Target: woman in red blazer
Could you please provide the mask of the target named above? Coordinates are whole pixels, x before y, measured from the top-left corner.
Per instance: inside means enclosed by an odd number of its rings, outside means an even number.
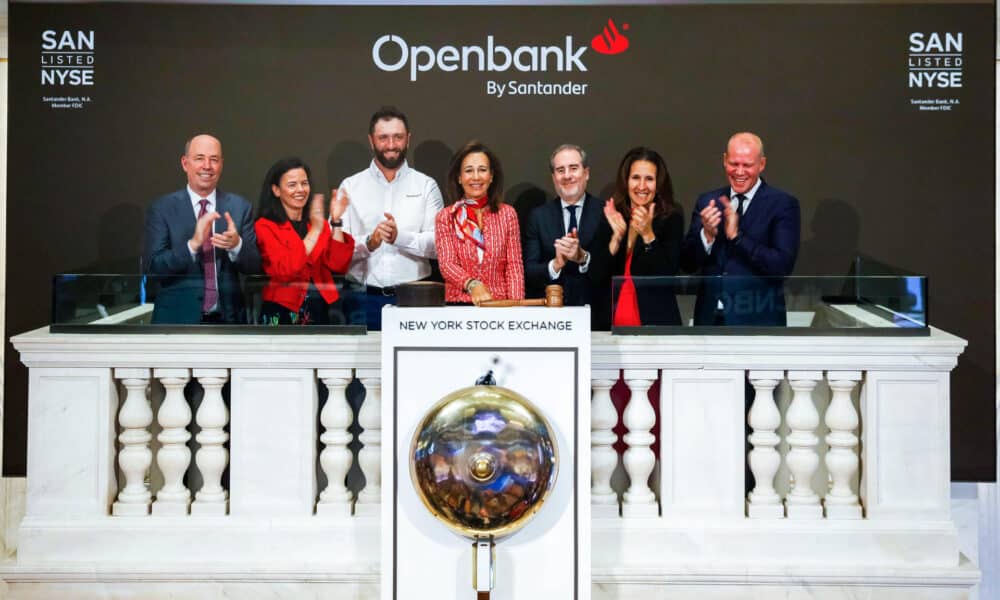
[[[298,158],[281,159],[272,166],[265,178],[260,197],[259,217],[254,225],[263,268],[270,280],[263,293],[261,322],[268,325],[289,324],[326,324],[330,323],[328,306],[339,298],[331,273],[346,273],[354,250],[354,239],[342,230],[341,217],[349,204],[346,195],[333,191],[329,211],[329,222],[324,214],[324,199],[322,194],[311,195],[310,168]]]
[[[524,295],[524,271],[517,214],[511,206],[502,203],[503,173],[499,160],[485,145],[471,141],[452,158],[446,182],[447,204],[437,215],[435,221],[435,244],[441,272],[445,280],[445,301],[457,304],[477,304],[492,299],[522,299]]]

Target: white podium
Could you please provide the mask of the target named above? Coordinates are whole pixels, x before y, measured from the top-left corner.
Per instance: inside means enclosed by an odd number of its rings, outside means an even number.
[[[448,393],[472,385],[490,369],[499,385],[512,389],[532,402],[552,425],[559,453],[558,474],[555,485],[543,507],[524,528],[496,544],[496,581],[490,600],[512,600],[516,598],[545,598],[549,600],[587,600],[591,597],[590,512],[590,321],[588,308],[386,308],[383,313],[382,380],[383,447],[382,528],[381,597],[385,600],[431,597],[446,600],[474,599],[472,540],[457,535],[435,519],[419,498],[409,476],[410,445],[415,429],[426,412]]]

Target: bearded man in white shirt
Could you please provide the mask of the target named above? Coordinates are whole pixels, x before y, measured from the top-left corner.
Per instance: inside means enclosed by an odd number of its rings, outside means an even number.
[[[406,116],[395,107],[385,106],[375,112],[370,121],[368,140],[374,156],[369,167],[347,178],[341,183],[338,193],[346,193],[350,199],[350,206],[344,217],[344,231],[351,234],[357,242],[347,278],[364,286],[367,325],[369,330],[381,331],[381,310],[384,305],[396,303],[396,286],[425,278],[431,274],[430,260],[436,258],[434,239],[434,221],[436,213],[443,207],[442,195],[434,179],[410,167],[405,159],[411,136]]]

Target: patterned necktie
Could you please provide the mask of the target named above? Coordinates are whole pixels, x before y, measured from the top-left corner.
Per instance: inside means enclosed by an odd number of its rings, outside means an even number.
[[[203,270],[204,282],[204,298],[202,308],[203,312],[207,313],[212,311],[218,303],[218,292],[216,278],[216,271],[214,247],[211,242],[211,235],[212,231],[209,231],[202,245],[201,254],[201,261]],[[198,217],[200,218],[206,214],[209,201],[203,198],[199,201],[201,208]]]
[[[569,222],[568,227],[566,233],[568,234],[578,229],[578,223],[576,213],[578,206],[576,205],[570,205],[565,207],[569,212]]]

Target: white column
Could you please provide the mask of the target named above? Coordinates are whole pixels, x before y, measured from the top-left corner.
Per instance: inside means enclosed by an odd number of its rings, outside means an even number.
[[[328,515],[347,516],[351,515],[352,501],[351,493],[345,484],[347,474],[353,462],[352,454],[348,447],[352,437],[348,430],[352,419],[352,411],[347,401],[345,391],[352,378],[352,371],[348,369],[320,369],[317,374],[327,387],[329,394],[320,418],[324,431],[320,437],[324,447],[320,455],[320,464],[327,479],[327,486],[320,494],[316,509],[317,515]]]
[[[151,434],[149,428],[153,418],[148,392],[150,380],[150,369],[139,368],[115,369],[115,378],[121,380],[127,391],[125,400],[119,412],[118,420],[123,432],[118,436],[122,446],[117,459],[126,482],[112,507],[112,514],[116,516],[144,516],[149,514],[152,495],[146,483],[146,476],[152,463],[152,453],[150,449]]]
[[[611,478],[617,464],[618,456],[612,445],[618,440],[613,430],[618,420],[618,414],[611,400],[610,390],[617,380],[618,373],[614,371],[593,371],[592,376],[591,436],[591,472],[592,476],[591,491],[592,515],[596,517],[618,517],[618,498],[611,486]]]
[[[359,492],[357,505],[367,505],[367,507],[356,506],[356,512],[377,511],[381,498],[381,373],[377,370],[361,369],[357,375],[367,391],[358,415],[358,421],[362,431],[358,439],[363,445],[359,453],[359,464],[366,480],[366,486]]]
[[[781,419],[774,397],[774,390],[783,378],[783,371],[750,371],[749,378],[755,390],[755,396],[748,417],[752,432],[748,438],[753,447],[748,456],[749,465],[755,481],[755,486],[748,496],[748,514],[750,518],[784,518],[784,509],[780,497],[774,487],[774,480],[782,459],[777,449],[780,439],[777,433]]]
[[[658,517],[658,508],[655,495],[649,484],[649,479],[655,465],[655,457],[650,447],[655,439],[651,431],[655,423],[655,414],[648,398],[648,391],[657,376],[656,370],[625,370],[624,378],[632,394],[624,412],[623,419],[627,432],[623,438],[628,447],[624,454],[623,461],[625,469],[630,479],[630,486],[624,494],[623,517]]]
[[[788,377],[793,393],[793,398],[786,414],[786,422],[790,431],[787,440],[790,448],[786,461],[793,478],[792,488],[786,499],[787,516],[791,518],[804,519],[822,519],[822,510],[818,495],[811,489],[811,479],[819,464],[819,457],[816,449],[819,439],[815,433],[820,421],[818,412],[810,395],[823,374],[818,371],[789,371]]]
[[[157,454],[157,463],[164,479],[164,485],[157,493],[151,509],[154,515],[187,515],[190,503],[190,492],[184,485],[183,478],[191,459],[190,450],[186,445],[191,436],[187,429],[192,417],[190,408],[184,394],[184,388],[190,378],[190,371],[186,369],[170,369],[160,368],[154,370],[154,375],[162,384],[165,390],[165,396],[158,413],[157,420],[162,429],[157,438],[162,445]]]
[[[862,511],[858,496],[852,489],[852,480],[859,468],[859,456],[857,451],[858,437],[855,432],[859,424],[859,416],[852,402],[851,393],[861,376],[860,370],[851,372],[828,372],[827,379],[833,395],[825,416],[825,422],[830,431],[825,440],[829,447],[825,457],[825,463],[832,479],[832,486],[823,501],[826,517],[833,519],[861,519]]]
[[[221,480],[228,460],[228,452],[224,445],[229,438],[224,429],[229,419],[229,413],[225,405],[221,391],[228,378],[228,371],[224,369],[194,369],[193,374],[203,388],[204,394],[196,415],[196,421],[202,430],[195,437],[200,446],[195,456],[195,460],[203,480],[202,488],[196,493],[195,500],[191,506],[191,515],[225,515],[228,510],[228,491],[223,488]]]

